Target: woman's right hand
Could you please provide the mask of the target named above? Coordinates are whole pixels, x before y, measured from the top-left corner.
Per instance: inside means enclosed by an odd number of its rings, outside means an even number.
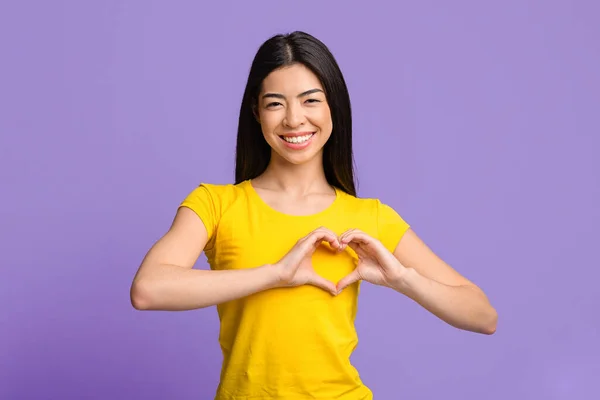
[[[333,250],[340,250],[340,244],[337,235],[328,228],[320,227],[299,240],[289,252],[279,261],[275,265],[278,271],[278,275],[280,280],[280,286],[285,287],[294,287],[308,284],[322,289],[329,292],[333,295],[337,295],[337,289],[334,283],[318,275],[313,268],[312,263],[312,255],[322,242],[328,242]]]

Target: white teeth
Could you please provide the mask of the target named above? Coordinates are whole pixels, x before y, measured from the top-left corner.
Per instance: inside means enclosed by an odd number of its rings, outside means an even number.
[[[284,136],[283,138],[286,142],[293,143],[297,144],[302,143],[306,141],[311,138],[312,134],[307,134],[309,135],[290,137],[286,137]]]

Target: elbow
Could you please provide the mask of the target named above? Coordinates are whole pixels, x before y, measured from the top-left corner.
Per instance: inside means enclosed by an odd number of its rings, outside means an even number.
[[[152,300],[151,291],[148,287],[147,282],[135,280],[132,284],[130,290],[130,298],[131,304],[133,308],[140,311],[152,309]]]
[[[488,335],[491,335],[495,333],[497,328],[497,324],[498,316],[497,312],[494,308],[490,306],[490,309],[485,319],[485,323],[482,328],[481,333]]]
[[[478,304],[476,313],[473,315],[471,328],[466,328],[474,332],[487,335],[492,335],[496,332],[497,328],[498,314],[495,308],[491,305],[483,292],[478,288],[476,288],[480,295],[480,301]]]

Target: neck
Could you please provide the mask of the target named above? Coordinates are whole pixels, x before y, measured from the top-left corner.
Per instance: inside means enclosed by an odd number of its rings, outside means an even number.
[[[257,178],[253,180],[263,187],[273,190],[287,192],[293,195],[301,196],[312,193],[332,192],[332,188],[327,181],[325,175],[323,166],[322,157],[316,157],[309,162],[299,165],[294,164],[282,159],[277,155],[273,153],[269,164],[264,173]]]

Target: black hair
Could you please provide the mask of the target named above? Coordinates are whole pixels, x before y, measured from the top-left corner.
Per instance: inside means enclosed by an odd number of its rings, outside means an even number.
[[[263,80],[274,70],[295,64],[302,64],[313,72],[319,79],[323,87],[330,108],[333,127],[332,133],[323,150],[323,163],[325,175],[329,184],[356,197],[356,192],[352,146],[352,120],[349,93],[342,73],[333,55],[324,43],[309,34],[299,31],[286,34],[279,34],[270,38],[260,46],[252,62],[240,109],[236,149],[235,176],[236,184],[249,179],[254,179],[265,171],[270,161],[271,149],[263,136],[260,124],[254,115]]]

